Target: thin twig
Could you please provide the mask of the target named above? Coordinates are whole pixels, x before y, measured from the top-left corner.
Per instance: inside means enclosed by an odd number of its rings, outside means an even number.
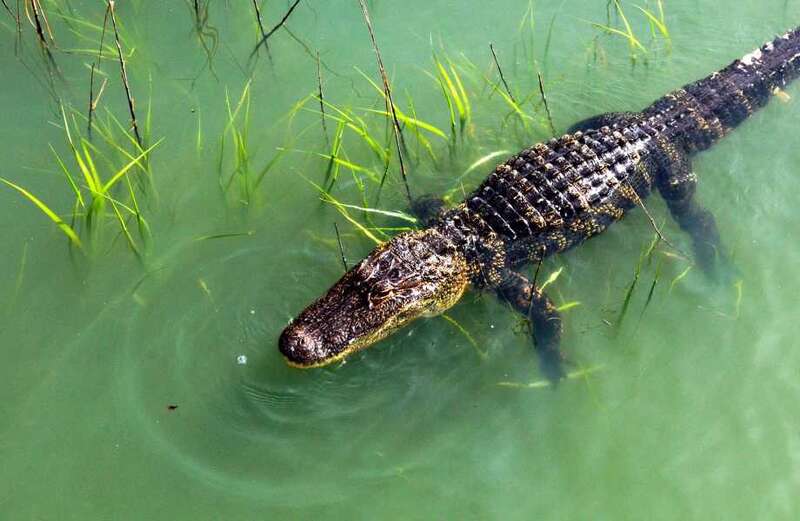
[[[6,0],[0,0],[1,3],[13,20],[16,20],[16,18],[13,12],[7,3]]]
[[[30,7],[33,14],[33,18],[31,18],[31,13],[28,12],[28,4],[25,4],[25,13],[28,18],[28,20],[36,31],[36,35],[39,40],[39,44],[48,61],[49,71],[52,77],[52,68],[58,72],[58,67],[55,58],[50,50],[50,45],[47,41],[47,35],[45,35],[45,27],[50,37],[50,43],[55,43],[53,39],[53,35],[43,11],[37,0],[30,0]]]
[[[371,23],[366,5],[363,0],[359,0],[359,2],[372,43],[381,77],[383,82],[385,93],[385,99],[388,111],[390,111],[392,116],[394,136],[397,150],[401,173],[409,203],[413,201],[407,179],[407,175],[403,158],[401,143],[401,130],[392,96],[391,90]]]
[[[40,35],[40,39],[44,40],[44,29],[46,31],[51,43],[55,43],[53,34],[51,29],[45,12],[38,0],[30,0],[31,8],[34,14],[37,31]]]
[[[341,259],[344,267],[344,271],[347,272],[349,268],[347,262],[344,251],[339,231],[338,226],[334,221],[334,227],[336,235],[339,250]]]
[[[313,51],[306,42],[305,42],[293,32],[291,30],[289,24],[284,24],[283,28],[287,33],[296,43],[302,47],[304,51],[311,59],[315,59],[315,51]],[[337,77],[344,77],[338,73],[329,66],[324,60],[320,59],[320,63],[321,67]]]
[[[511,101],[515,104],[517,103],[514,97],[508,84],[505,79],[502,69],[500,65],[492,43],[491,42],[489,46],[495,64],[497,68],[502,82]]]
[[[105,88],[107,82],[107,78],[105,78],[97,97],[94,96],[94,74],[96,69],[100,69],[103,51],[103,47],[110,7],[107,6],[105,12],[97,58],[96,63],[92,65],[90,75],[90,85],[87,132],[90,141],[92,137],[92,126],[93,114]]]
[[[321,121],[323,132],[325,137],[326,143],[330,143],[329,142],[328,132],[326,124],[326,117],[324,103],[324,97],[323,92],[321,71],[320,64],[320,60],[319,51],[316,54],[317,75],[318,83],[318,95],[321,114]]]
[[[265,34],[255,47],[250,56],[252,58],[257,52],[262,45],[266,45],[268,38],[272,36],[279,28],[283,26],[286,21],[300,2],[300,0],[295,0],[279,22],[270,31]]]
[[[120,65],[121,75],[131,118],[132,127],[138,144],[140,148],[144,149],[143,141],[140,135],[135,112],[135,103],[130,88],[128,80],[127,72],[117,27],[114,6],[116,0],[108,0],[107,4],[110,12],[118,55]]]
[[[258,0],[251,0],[255,11],[257,23],[261,34],[262,39],[266,37],[265,30],[263,24],[263,20]],[[264,44],[270,62],[272,62],[272,58],[270,49],[268,44],[265,39]]]
[[[266,36],[263,24],[261,12],[258,2],[258,0],[251,0],[255,11],[257,21],[262,37]]]
[[[628,186],[636,198],[636,202],[643,210],[650,223],[660,240],[685,257],[690,257],[686,253],[677,247],[663,235],[655,220],[645,205],[644,202],[632,186],[629,183]]]
[[[14,13],[6,1],[7,0],[0,0],[15,24],[16,28],[17,41],[15,41],[15,54],[17,51],[18,43],[21,36],[20,11],[19,0],[17,0],[16,7],[18,12]]]
[[[549,125],[553,136],[557,135],[553,122],[552,116],[547,99],[544,88],[543,79],[541,73],[537,72],[539,88],[540,94],[544,105],[548,120]]]

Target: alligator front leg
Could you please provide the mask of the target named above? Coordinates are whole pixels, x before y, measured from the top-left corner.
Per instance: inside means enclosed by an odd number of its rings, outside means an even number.
[[[419,219],[424,226],[430,226],[447,208],[444,199],[433,195],[425,195],[415,198],[411,202],[411,211],[413,215]]]
[[[722,253],[720,237],[713,214],[698,203],[696,196],[697,176],[692,172],[690,162],[687,156],[673,147],[662,147],[663,156],[660,161],[656,182],[659,191],[666,202],[673,217],[683,230],[691,236],[697,262],[704,271],[710,274],[714,272],[719,258]]]
[[[560,342],[562,330],[562,321],[556,308],[548,296],[521,274],[514,272],[508,272],[503,278],[503,282],[495,289],[500,298],[510,303],[513,308],[530,320],[534,345],[540,361],[540,367],[545,376],[554,384],[565,376],[563,368],[564,356],[560,349]]]

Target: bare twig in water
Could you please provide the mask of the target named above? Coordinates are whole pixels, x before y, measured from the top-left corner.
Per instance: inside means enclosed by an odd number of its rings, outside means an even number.
[[[268,32],[267,32],[257,44],[254,49],[251,53],[251,58],[254,56],[262,45],[267,45],[267,39],[273,35],[279,28],[283,26],[286,21],[300,2],[300,0],[295,0],[279,22]]]
[[[377,63],[384,87],[387,111],[391,112],[395,142],[397,150],[401,173],[407,196],[410,204],[413,201],[408,183],[406,170],[403,158],[401,143],[401,131],[400,126],[392,96],[391,90],[376,40],[367,8],[363,0],[359,0],[360,5],[376,56]],[[383,183],[383,178],[381,184]]]
[[[207,67],[215,80],[219,80],[214,68],[213,61],[219,45],[219,35],[217,29],[211,26],[209,22],[209,10],[208,5],[211,0],[206,0],[204,4],[201,0],[193,0],[194,28],[196,34],[206,56],[206,60],[196,77],[192,80],[192,85]]]
[[[50,43],[55,44],[54,37],[45,12],[38,0],[30,0],[30,6],[33,13],[33,23],[37,31],[37,33],[42,41],[46,40],[44,33],[46,31],[50,41]]]
[[[539,89],[546,113],[551,132],[554,137],[556,135],[556,131],[554,126],[551,112],[549,106],[544,87],[543,80],[541,73],[537,72],[538,78]]]
[[[6,0],[0,0],[3,6],[7,11],[10,16],[11,16],[12,20],[16,20],[16,16],[15,15],[8,4],[7,4]]]
[[[255,11],[257,23],[261,34],[262,39],[266,38],[266,34],[263,23],[263,19],[260,8],[259,4],[259,0],[251,0]],[[272,58],[270,48],[268,42],[264,40],[264,46],[266,50],[270,62],[272,62]]]
[[[140,148],[144,149],[143,143],[138,126],[135,111],[135,102],[130,89],[127,73],[126,65],[124,59],[117,26],[114,7],[115,5],[115,0],[108,0],[107,4],[110,14],[114,31],[115,41],[118,52],[118,56],[120,67],[122,80],[127,100],[133,131]]]
[[[347,272],[348,270],[348,266],[344,251],[338,226],[334,221],[334,227],[336,235],[339,250],[342,263],[343,263],[344,271]]]
[[[638,194],[632,186],[629,183],[627,186],[635,198],[635,202],[641,207],[658,237],[662,241],[671,248],[685,257],[690,257],[685,252],[678,248],[670,241],[665,237],[659,228],[653,217]]]
[[[18,50],[21,38],[20,6],[19,7],[20,0],[16,0],[16,13],[11,9],[6,0],[0,0],[0,1],[14,22],[16,29],[16,34],[17,38],[15,42],[15,55]]]
[[[322,80],[320,64],[320,59],[319,52],[316,53],[316,58],[318,86],[318,95],[321,114],[321,121],[323,132],[325,137],[326,143],[329,143],[329,139],[328,134],[326,123],[326,117],[324,103],[324,98],[322,84]]]
[[[492,42],[489,46],[495,64],[498,70],[501,80],[508,95],[512,102],[517,103],[505,78],[503,72],[496,54]]]
[[[51,76],[54,71],[60,76],[54,57],[50,49],[50,45],[56,44],[45,13],[38,0],[29,0],[29,4],[25,4],[26,15],[29,21],[34,28],[42,51],[47,59],[49,72]],[[28,8],[30,5],[30,12]]]
[[[312,59],[316,59],[316,52],[311,50],[308,44],[305,42],[293,32],[291,30],[288,24],[284,24],[283,28],[287,33],[297,44],[301,46],[306,54]],[[342,75],[338,73],[329,66],[324,60],[320,59],[319,61],[322,68],[323,68],[332,74],[338,77],[342,77]]]
[[[95,69],[99,70],[101,64],[104,40],[110,8],[107,5],[105,12],[104,20],[102,28],[99,49],[96,63],[91,65],[90,80],[90,87],[88,113],[87,134],[89,139],[91,140],[92,134],[92,128],[93,114],[101,97],[107,83],[107,78],[105,78],[102,84],[97,96],[94,95],[94,79]]]
[[[94,94],[94,74],[97,67],[95,64],[91,64],[90,81],[90,87],[89,100],[88,113],[87,134],[90,141],[92,137],[92,131],[93,115],[106,88],[108,80],[108,78],[104,78],[96,97]]]

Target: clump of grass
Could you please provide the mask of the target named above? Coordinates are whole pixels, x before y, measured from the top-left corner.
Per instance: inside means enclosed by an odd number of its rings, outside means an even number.
[[[97,146],[79,133],[78,113],[73,111],[69,117],[63,106],[61,112],[64,133],[73,165],[71,168],[51,144],[50,148],[56,162],[74,198],[69,224],[42,200],[18,184],[5,179],[0,179],[5,184],[14,189],[39,209],[68,239],[71,246],[84,251],[87,240],[92,245],[96,245],[109,220],[118,225],[118,235],[122,235],[135,255],[141,259],[143,255],[142,243],[146,244],[150,234],[150,228],[141,211],[136,190],[130,179],[131,172],[145,170],[145,159],[162,140],[136,154],[127,151],[124,145],[109,134],[107,127],[98,133],[106,139],[113,142],[112,151],[124,151],[123,163],[116,162]],[[139,241],[135,238],[130,226],[131,219],[138,223]]]
[[[443,59],[447,64],[446,68],[441,58],[434,53],[433,58],[436,73],[435,78],[441,90],[444,99],[447,105],[450,118],[451,140],[455,145],[457,135],[462,141],[469,128],[472,117],[472,107],[457,67],[446,55]],[[456,121],[458,121],[458,132],[456,132]]]
[[[671,46],[671,37],[666,23],[662,0],[657,0],[658,15],[654,14],[651,10],[637,5],[635,7],[643,13],[647,18],[650,25],[651,34],[654,39],[659,33],[664,38],[668,46]]]
[[[614,35],[621,37],[628,43],[630,61],[635,65],[643,55],[646,64],[650,50],[637,35],[623,9],[619,0],[609,0],[607,4],[608,20],[606,24],[590,22],[591,25],[607,34]],[[633,6],[644,15],[648,25],[652,40],[660,35],[666,43],[667,49],[671,49],[671,36],[666,23],[662,0],[657,0],[657,14],[648,8],[637,5]],[[611,6],[622,24],[621,28],[613,27],[611,23]],[[594,41],[595,46],[599,45]]]
[[[613,4],[619,17],[622,21],[625,30],[621,30],[611,26],[592,22],[592,26],[609,34],[620,36],[625,39],[629,47],[629,53],[631,61],[635,64],[639,60],[640,52],[647,55],[648,51],[635,34],[618,0],[613,0]]]
[[[279,149],[261,168],[255,169],[249,139],[251,100],[251,81],[247,81],[239,98],[234,105],[227,90],[225,99],[227,114],[227,123],[220,137],[218,164],[219,185],[224,195],[232,198],[240,204],[246,206],[251,204],[254,195],[266,176],[276,165],[285,153],[285,149]],[[227,149],[229,140],[233,150],[229,153]],[[237,188],[239,192],[232,192],[233,187]]]

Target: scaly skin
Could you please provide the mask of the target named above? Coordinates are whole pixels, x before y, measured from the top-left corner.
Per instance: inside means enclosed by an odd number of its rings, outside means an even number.
[[[301,313],[283,332],[279,342],[281,351],[292,366],[309,367],[324,365],[370,345],[419,316],[440,312],[455,304],[468,286],[493,291],[532,321],[534,342],[546,375],[555,382],[563,376],[560,347],[561,319],[547,295],[515,270],[521,266],[567,250],[604,231],[657,189],[682,229],[691,235],[698,263],[711,272],[723,251],[713,216],[694,199],[697,179],[690,167],[690,157],[710,147],[769,101],[773,91],[800,76],[800,29],[793,30],[708,77],[669,94],[639,113],[604,114],[579,123],[565,136],[528,148],[499,165],[465,201],[454,209],[440,211],[425,230],[401,235],[380,247],[345,275],[328,293]],[[419,207],[439,209],[433,202],[427,201]]]

